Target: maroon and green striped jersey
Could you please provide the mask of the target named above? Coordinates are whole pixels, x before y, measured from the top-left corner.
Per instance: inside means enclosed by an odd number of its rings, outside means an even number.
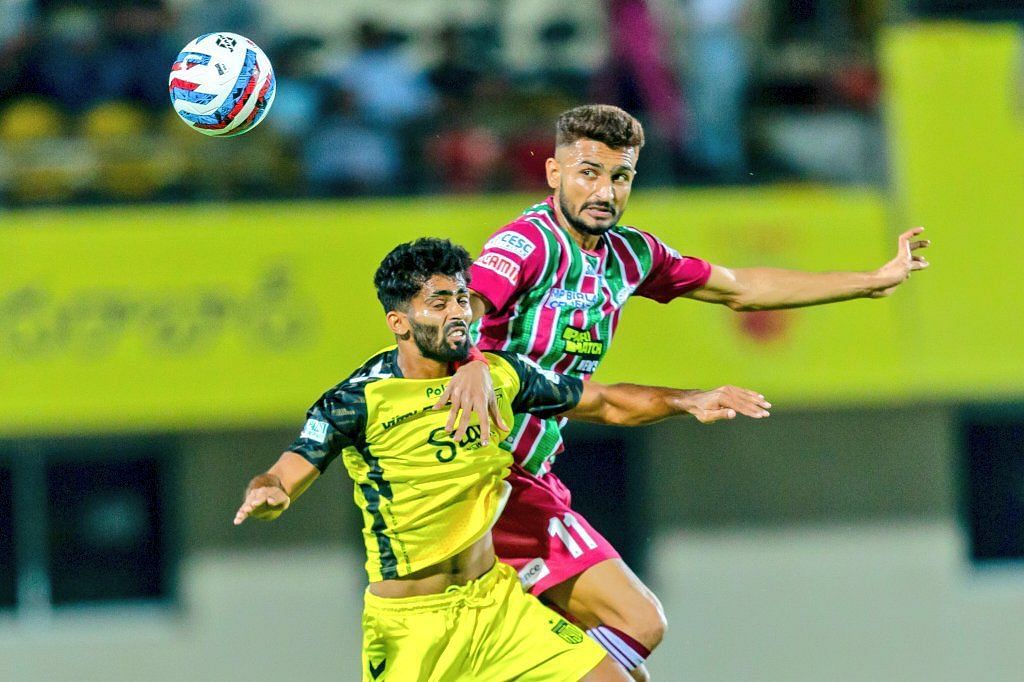
[[[493,308],[475,327],[477,345],[484,350],[505,350],[525,355],[545,369],[587,380],[594,373],[612,341],[623,306],[632,294],[665,303],[706,283],[711,267],[705,260],[681,255],[652,235],[630,226],[617,226],[602,236],[594,250],[583,250],[557,220],[552,196],[493,234],[471,268],[471,288],[487,300]],[[562,446],[561,429],[566,420],[517,415],[514,429],[503,444],[527,471],[539,475],[546,473]]]

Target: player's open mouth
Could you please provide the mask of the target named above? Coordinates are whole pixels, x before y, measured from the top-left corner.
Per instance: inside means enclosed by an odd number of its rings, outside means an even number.
[[[454,341],[461,341],[467,338],[467,332],[466,328],[460,326],[453,329],[449,330],[447,334],[447,338]]]

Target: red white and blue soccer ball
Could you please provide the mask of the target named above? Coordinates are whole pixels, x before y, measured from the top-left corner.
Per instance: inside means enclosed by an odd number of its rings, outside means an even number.
[[[196,38],[184,47],[172,65],[169,80],[170,99],[176,112],[188,126],[205,135],[227,137],[240,135],[255,128],[266,115],[272,105],[276,90],[275,78],[271,64],[264,52],[252,41],[238,34],[223,32],[205,34]]]

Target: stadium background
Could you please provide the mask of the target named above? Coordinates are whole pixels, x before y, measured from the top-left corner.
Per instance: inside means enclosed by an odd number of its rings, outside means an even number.
[[[600,99],[641,114],[650,135],[627,218],[681,249],[720,263],[826,269],[875,267],[888,258],[900,230],[926,224],[935,266],[886,299],[775,313],[739,314],[691,303],[634,302],[599,378],[706,387],[728,382],[760,389],[776,404],[771,420],[702,426],[682,419],[641,430],[571,429],[558,467],[595,523],[621,547],[665,603],[671,629],[649,667],[662,680],[1017,680],[1024,665],[1024,353],[1021,259],[1024,255],[1024,45],[1016,3],[963,0],[846,2],[820,0],[347,2],[0,2],[0,609],[0,680],[357,679],[362,572],[355,516],[343,471],[334,469],[276,524],[230,525],[243,485],[291,440],[309,402],[387,339],[373,296],[370,273],[391,245],[424,234],[450,236],[472,248],[543,192],[537,165],[550,151],[553,116],[571,104]],[[238,140],[209,140],[184,129],[165,105],[165,72],[178,48],[196,33],[219,29],[239,31],[265,47],[280,75],[278,98],[265,124]]]

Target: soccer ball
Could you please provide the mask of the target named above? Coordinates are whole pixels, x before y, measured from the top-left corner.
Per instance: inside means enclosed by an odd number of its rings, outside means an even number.
[[[179,117],[191,128],[206,135],[224,137],[240,135],[256,127],[270,109],[276,92],[275,77],[269,60],[263,51],[252,41],[238,34],[223,32],[204,34],[189,42],[182,50],[172,65],[169,78],[169,91],[172,104]]]

